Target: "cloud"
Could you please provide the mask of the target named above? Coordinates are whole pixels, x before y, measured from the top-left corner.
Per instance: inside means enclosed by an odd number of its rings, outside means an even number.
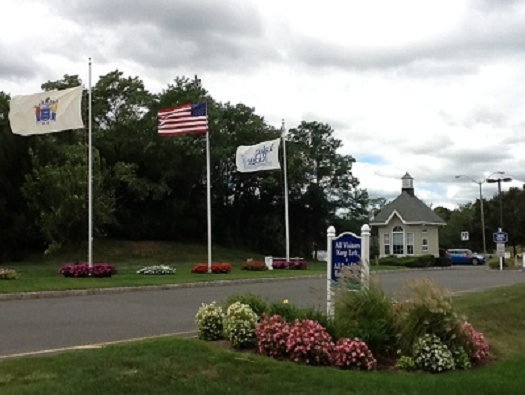
[[[263,23],[256,7],[251,3],[238,0],[220,1],[163,1],[159,0],[130,2],[121,0],[111,2],[97,0],[86,2],[62,2],[56,11],[80,24],[86,24],[96,31],[106,32],[110,49],[105,52],[104,60],[111,61],[110,56],[123,58],[146,67],[154,67],[163,69],[187,67],[202,71],[233,69],[241,70],[259,64],[261,58],[269,60],[279,58],[271,43],[265,40]]]
[[[327,123],[334,128],[334,136],[344,142],[340,153],[355,156],[354,173],[372,197],[394,198],[400,192],[400,178],[408,171],[415,179],[416,193],[427,202],[455,205],[477,197],[476,184],[453,178],[459,173],[478,179],[500,169],[516,179],[525,179],[525,162],[523,72],[525,65],[525,2],[505,0],[447,0],[424,2],[417,0],[350,2],[343,7],[338,0],[299,3],[279,0],[227,0],[219,2],[210,0],[149,0],[81,1],[3,0],[0,42],[0,75],[1,90],[16,94],[34,92],[44,81],[60,79],[65,74],[78,74],[86,82],[88,57],[92,57],[94,79],[116,69],[144,80],[148,91],[158,93],[177,76],[200,76],[204,86],[217,101],[246,104],[277,128],[285,118],[287,128],[294,128],[303,120]]]

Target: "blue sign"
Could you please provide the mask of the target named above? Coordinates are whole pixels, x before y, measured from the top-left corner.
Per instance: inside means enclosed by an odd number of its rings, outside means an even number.
[[[344,266],[348,266],[360,264],[361,258],[361,238],[350,232],[345,232],[332,240],[332,257],[331,277],[332,281],[337,281],[341,275],[341,271]]]
[[[508,233],[504,232],[497,232],[493,233],[493,241],[496,243],[507,243],[508,241]]]

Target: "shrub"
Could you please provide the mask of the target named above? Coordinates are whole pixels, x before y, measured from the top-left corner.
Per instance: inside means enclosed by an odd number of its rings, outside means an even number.
[[[475,330],[471,324],[465,321],[462,326],[462,328],[467,337],[468,341],[467,351],[471,362],[477,364],[481,363],[483,360],[487,359],[490,355],[490,349],[489,344],[482,333]]]
[[[488,265],[490,269],[500,270],[499,269],[500,267],[499,258],[495,258],[497,259],[489,259],[487,262]],[[507,268],[510,266],[509,259],[505,259],[503,262],[503,268]]]
[[[404,355],[404,356],[399,357],[399,358],[396,362],[395,366],[399,369],[403,370],[408,371],[414,370],[416,368],[415,365],[414,358],[409,356]]]
[[[335,325],[335,320],[327,315],[326,310],[323,310],[311,308],[305,308],[303,309],[298,309],[297,314],[299,319],[307,319],[315,321],[322,325],[327,331],[333,339],[337,338],[337,333]]]
[[[227,263],[216,263],[211,266],[212,273],[219,274],[223,274],[230,273],[232,269],[232,268],[231,264]]]
[[[258,317],[262,317],[263,314],[268,311],[268,303],[263,297],[250,293],[242,295],[230,295],[226,300],[224,304],[226,310],[232,303],[239,302],[248,305],[254,312]]]
[[[332,355],[332,363],[336,366],[343,369],[350,369],[371,370],[375,367],[377,363],[366,343],[356,338],[355,339],[345,338],[341,338],[336,342]]]
[[[257,342],[257,349],[260,354],[278,359],[287,358],[287,344],[290,328],[289,324],[279,315],[264,316],[257,326],[256,332]]]
[[[471,367],[470,357],[464,348],[460,346],[451,346],[450,349],[454,360],[455,368],[456,369],[467,369]]]
[[[165,275],[174,274],[176,273],[176,269],[167,265],[153,265],[155,266],[151,266],[143,267],[138,270],[137,269],[137,274],[152,275]]]
[[[272,265],[273,269],[286,269],[288,268],[288,264],[285,259],[273,259],[272,261]]]
[[[417,339],[414,348],[414,360],[416,368],[435,373],[443,372],[454,369],[455,365],[453,355],[447,346],[434,334],[425,334],[425,335]]]
[[[267,314],[270,315],[278,315],[288,322],[291,323],[298,319],[302,319],[304,317],[303,312],[299,308],[294,305],[289,303],[276,302],[272,302],[268,305]]]
[[[312,365],[329,365],[331,362],[331,356],[334,345],[331,337],[328,333],[325,328],[321,326],[318,322],[310,320],[296,320],[294,324],[290,327],[289,335],[287,341],[287,353],[290,360],[297,363],[302,363]]]
[[[204,274],[208,273],[208,265],[203,263],[195,265],[191,270],[191,273],[196,274]]]
[[[65,277],[79,278],[90,277],[95,277],[99,278],[106,277],[110,277],[115,274],[117,274],[117,270],[111,264],[107,263],[93,263],[91,269],[88,263],[79,263],[77,264],[72,264],[63,266],[58,272]]]
[[[13,269],[4,268],[0,268],[0,280],[15,280],[19,278],[20,278],[20,274]]]
[[[227,263],[213,263],[211,266],[211,272],[215,274],[228,273],[232,270],[232,268],[231,264]],[[191,269],[191,273],[198,274],[204,274],[208,273],[208,264],[202,263],[196,265]]]
[[[287,263],[286,259],[282,258],[276,258],[278,259],[273,259],[272,263],[272,267],[275,269],[286,269],[299,270],[303,270],[307,269],[307,261],[301,258],[291,258]]]
[[[228,307],[227,312],[224,318],[224,334],[234,347],[239,349],[252,347],[256,345],[256,336],[257,316],[249,306],[240,302],[236,302]]]
[[[211,341],[220,339],[222,337],[224,316],[223,313],[222,308],[215,303],[217,302],[213,302],[210,304],[202,304],[196,315],[196,321],[198,332],[198,338],[202,340]]]
[[[402,257],[390,256],[381,258],[377,261],[380,265],[393,266],[401,266],[413,268],[422,268],[434,266],[436,265],[436,258],[432,255],[429,254],[425,255],[409,257]]]
[[[241,270],[256,271],[264,271],[268,270],[268,268],[264,262],[256,260],[251,260],[253,261],[248,261],[244,262],[241,266]]]
[[[305,270],[308,268],[307,261],[303,259],[291,259],[288,265],[288,269],[293,270]]]
[[[409,354],[416,340],[426,334],[434,334],[448,345],[458,344],[463,346],[465,337],[462,327],[462,321],[453,309],[451,296],[444,290],[436,286],[428,279],[417,280],[407,283],[407,290],[412,294],[410,300],[400,303],[396,307],[396,321],[398,341],[398,345],[404,355]]]
[[[344,286],[335,292],[335,326],[337,337],[361,338],[378,358],[386,358],[390,359],[395,353],[397,349],[396,344],[396,335],[395,314],[394,307],[390,298],[379,288],[371,285],[369,289],[357,292],[350,292],[346,290]]]

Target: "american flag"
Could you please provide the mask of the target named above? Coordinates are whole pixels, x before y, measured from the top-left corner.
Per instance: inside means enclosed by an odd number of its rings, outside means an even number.
[[[158,132],[160,136],[172,136],[197,133],[204,133],[208,132],[207,103],[203,102],[200,103],[186,104],[173,108],[161,109],[158,113]]]

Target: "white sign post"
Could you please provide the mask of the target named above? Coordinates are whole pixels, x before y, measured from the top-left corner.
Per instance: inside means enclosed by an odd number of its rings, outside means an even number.
[[[464,231],[462,232],[461,233],[461,240],[464,241],[469,241],[469,233],[468,231]]]
[[[500,271],[504,270],[503,269],[503,260],[505,256],[505,245],[508,241],[508,235],[507,233],[502,231],[502,228],[498,228],[498,232],[493,233],[493,241],[496,243],[497,247],[497,255],[499,258],[499,263]]]
[[[360,265],[360,282],[357,289],[364,290],[369,288],[369,264],[370,236],[371,234],[369,225],[364,224],[361,229],[361,238],[350,232],[345,232],[336,237],[334,226],[330,226],[327,230],[327,315],[333,317],[334,313],[332,300],[333,296],[333,292],[332,287],[338,280],[343,267],[354,265]]]

